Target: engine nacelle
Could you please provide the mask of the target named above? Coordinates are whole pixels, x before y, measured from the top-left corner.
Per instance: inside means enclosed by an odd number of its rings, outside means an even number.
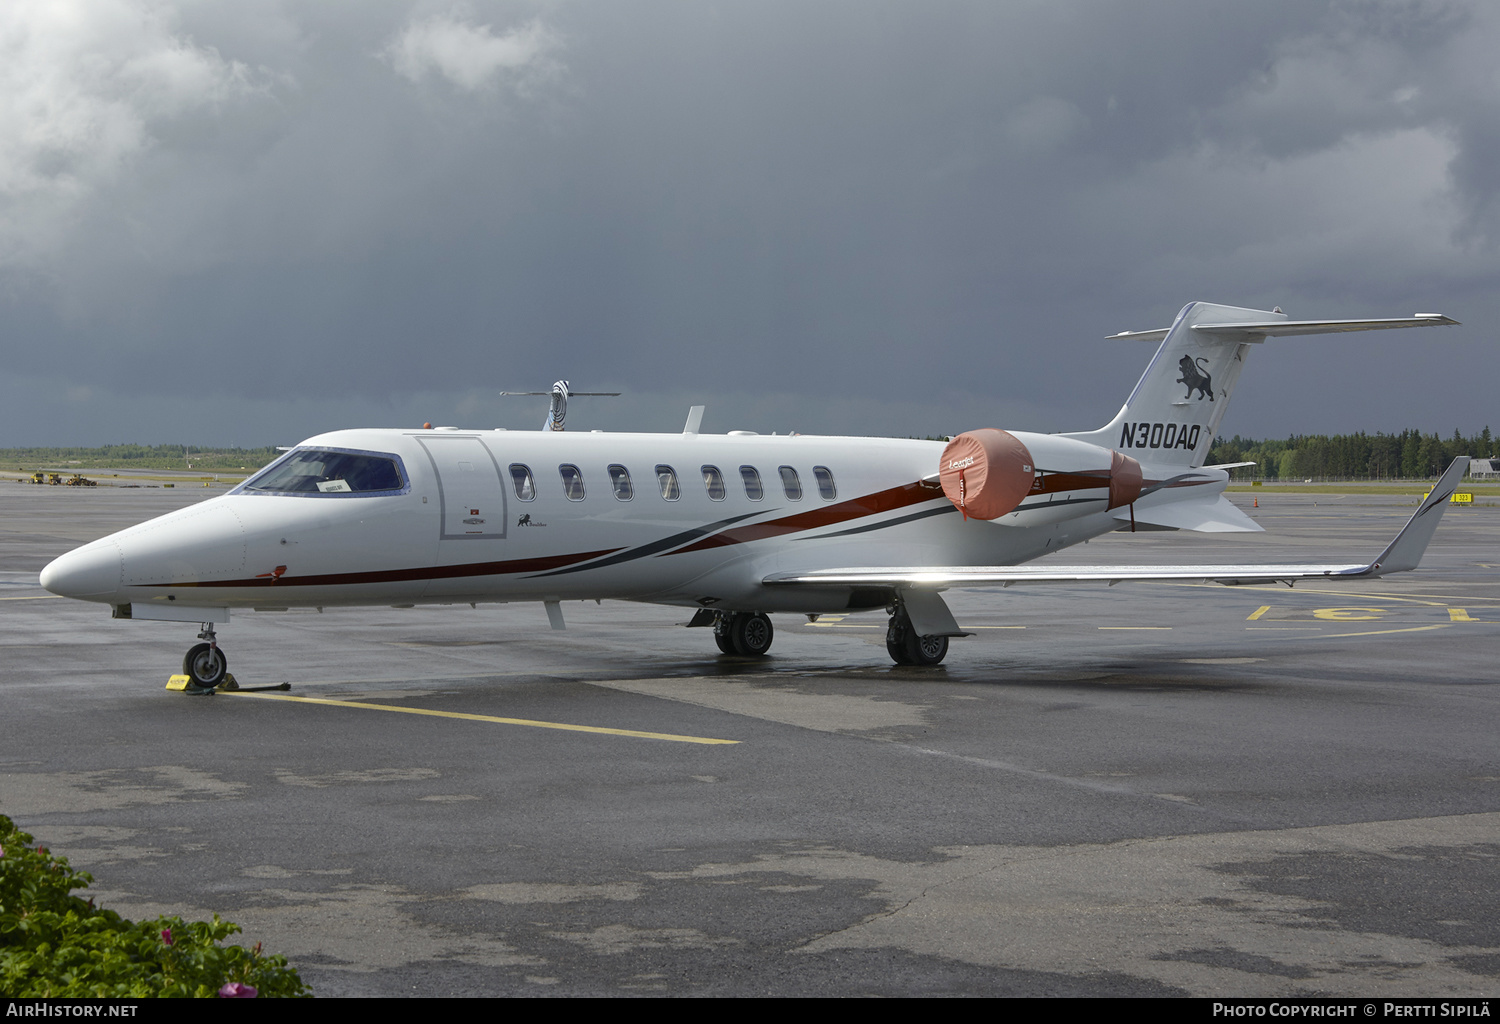
[[[940,481],[946,496],[966,517],[993,520],[1015,509],[1032,489],[1034,477],[1034,463],[1028,448],[1015,435],[1003,430],[987,428],[958,434],[949,442],[942,455],[940,467]]]
[[[939,475],[946,497],[969,518],[998,521],[1008,525],[1029,526],[1061,521],[1132,504],[1140,496],[1144,477],[1138,461],[1122,453],[1074,439],[1054,435],[1014,432],[988,428],[956,435],[943,452]]]

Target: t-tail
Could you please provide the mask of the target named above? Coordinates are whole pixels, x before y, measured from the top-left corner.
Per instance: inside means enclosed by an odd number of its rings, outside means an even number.
[[[1306,321],[1292,320],[1278,308],[1270,312],[1194,301],[1183,308],[1169,329],[1118,333],[1113,339],[1161,340],[1160,346],[1123,407],[1110,423],[1098,430],[1061,435],[1128,453],[1143,462],[1196,468],[1204,465],[1250,348],[1268,338],[1424,326],[1458,325],[1458,321],[1437,313],[1420,313],[1410,318]]]

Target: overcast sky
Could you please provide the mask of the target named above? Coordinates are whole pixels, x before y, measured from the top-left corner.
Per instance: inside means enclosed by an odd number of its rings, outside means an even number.
[[[1039,430],[1090,429],[1113,416],[1151,355],[1150,344],[1102,340],[1112,332],[1163,327],[1191,299],[1285,310],[1296,319],[1448,313],[1464,327],[1267,342],[1252,355],[1223,430],[1248,434],[1500,427],[1500,60],[1500,4],[1489,2],[901,2],[296,2],[292,0],[6,0],[0,25],[0,445],[113,443],[284,444],[342,426],[539,426],[545,400],[497,397],[498,390],[544,390],[557,378],[626,397],[573,402],[569,426],[680,431],[689,403],[709,406],[703,429],[927,435],[987,426]]]

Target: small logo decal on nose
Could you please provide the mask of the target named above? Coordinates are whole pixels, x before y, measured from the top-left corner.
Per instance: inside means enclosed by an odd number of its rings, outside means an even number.
[[[269,578],[273,583],[281,577],[287,570],[287,565],[279,565],[274,568],[272,572],[259,574],[254,578]]]

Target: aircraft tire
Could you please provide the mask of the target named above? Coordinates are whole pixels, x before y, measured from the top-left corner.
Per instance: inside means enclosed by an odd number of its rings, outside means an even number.
[[[886,647],[889,655],[896,665],[910,665],[912,662],[906,650],[905,631],[893,624],[888,627],[886,642]]]
[[[774,629],[770,619],[762,613],[737,613],[731,619],[729,633],[735,653],[745,657],[761,657],[768,653],[774,637]]]
[[[909,630],[904,641],[909,664],[920,666],[935,666],[943,661],[948,651],[949,639],[945,636],[919,636]]]
[[[202,643],[191,648],[184,657],[183,666],[183,674],[187,675],[196,688],[214,688],[224,681],[227,671],[227,658],[221,649],[207,643]]]
[[[721,653],[728,655],[737,654],[731,637],[728,624],[716,625],[713,631],[715,641]]]

